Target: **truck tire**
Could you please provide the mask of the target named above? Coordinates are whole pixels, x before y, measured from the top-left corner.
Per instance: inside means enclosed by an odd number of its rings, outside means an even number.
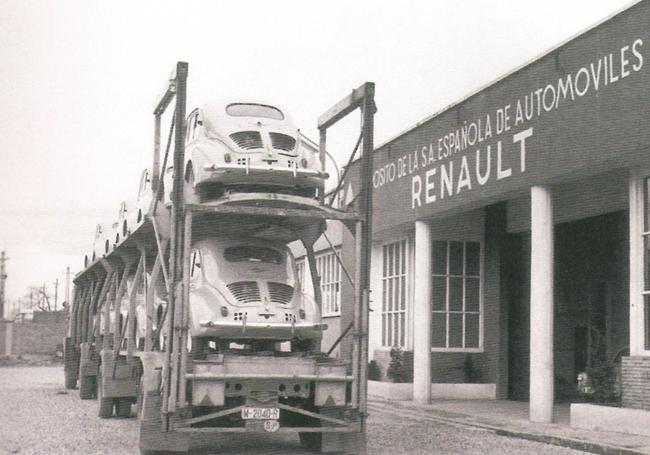
[[[101,418],[108,418],[112,417],[113,413],[114,403],[114,399],[110,398],[107,398],[103,396],[101,375],[97,377],[97,394],[99,407],[98,408],[98,416]]]
[[[142,413],[144,397],[144,375],[140,375],[140,380],[138,386],[138,391],[136,403],[136,413],[139,419],[142,417]]]
[[[64,361],[64,376],[65,388],[69,390],[76,388],[79,369],[79,358],[77,353],[69,338],[64,339],[64,349],[63,353]]]
[[[132,402],[130,398],[119,398],[115,400],[115,406],[116,416],[122,418],[126,418],[130,417],[131,413],[131,408]]]
[[[65,382],[65,388],[69,390],[71,390],[75,388],[77,384],[77,379],[76,375],[71,366],[69,368],[65,368],[64,370]]]
[[[81,376],[79,382],[79,393],[80,399],[84,400],[93,399],[96,395],[96,377],[92,376]]]

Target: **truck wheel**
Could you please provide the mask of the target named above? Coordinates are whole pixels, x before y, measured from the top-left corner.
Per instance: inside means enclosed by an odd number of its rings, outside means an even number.
[[[77,382],[77,378],[75,373],[73,370],[72,365],[68,368],[64,369],[65,381],[65,388],[69,390],[74,389],[76,386]]]
[[[322,433],[302,432],[304,433],[299,433],[299,435],[301,446],[304,449],[317,452],[321,450]]]
[[[95,396],[96,389],[95,378],[94,376],[81,376],[79,383],[79,393],[80,399],[84,400],[93,399]]]
[[[101,375],[97,377],[97,395],[99,404],[98,415],[101,418],[109,418],[113,416],[114,399],[110,398],[107,398],[103,396]]]
[[[131,407],[132,403],[130,398],[118,398],[115,405],[117,417],[126,418],[130,417],[131,411]]]
[[[136,404],[136,413],[139,419],[140,418],[142,417],[143,404],[144,398],[144,375],[140,375],[140,380],[138,386],[138,392]]]
[[[79,359],[74,347],[71,342],[70,338],[66,338],[64,341],[64,349],[63,353],[64,361],[64,376],[66,389],[70,390],[75,388],[77,384],[78,374]]]

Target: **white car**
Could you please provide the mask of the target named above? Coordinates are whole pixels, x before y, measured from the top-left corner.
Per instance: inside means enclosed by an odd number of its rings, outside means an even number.
[[[112,223],[105,223],[97,224],[95,231],[92,256],[88,265],[98,259],[107,255],[112,250],[116,232],[117,222]]]
[[[246,192],[263,192],[284,193],[313,198],[323,193],[324,181],[327,177],[320,159],[317,145],[303,135],[283,111],[269,104],[250,102],[218,102],[195,109],[187,119],[185,163],[184,175],[190,194],[195,194],[198,202],[218,198],[227,191]],[[163,175],[166,202],[170,201],[173,169],[173,164],[170,157]]]
[[[289,250],[284,244],[261,240],[209,238],[195,242],[191,254],[190,277],[190,332],[193,337],[213,337],[232,341],[250,339],[280,340],[305,339],[320,339],[325,328],[321,323],[321,313],[314,300],[302,292],[297,281],[295,262]]]
[[[154,195],[152,191],[152,177],[151,169],[146,169],[142,170],[138,188],[138,193],[135,205],[135,210],[130,214],[129,223],[129,227],[133,232],[144,221],[144,217],[149,211]]]

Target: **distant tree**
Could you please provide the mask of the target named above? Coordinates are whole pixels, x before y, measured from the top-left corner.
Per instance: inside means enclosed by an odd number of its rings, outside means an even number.
[[[31,286],[29,289],[29,304],[31,309],[43,311],[47,312],[52,311],[51,297],[45,285],[41,286]]]

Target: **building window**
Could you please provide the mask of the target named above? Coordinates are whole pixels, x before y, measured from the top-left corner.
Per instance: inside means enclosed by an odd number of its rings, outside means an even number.
[[[433,241],[432,323],[432,347],[442,349],[479,349],[481,345],[480,335],[481,331],[481,267],[480,252],[481,248],[479,242],[446,241]]]
[[[643,182],[643,349],[650,352],[650,177],[646,177]]]
[[[322,298],[322,316],[335,316],[340,315],[340,298],[341,276],[341,267],[334,252],[329,252],[316,256],[316,266],[318,274],[320,278],[320,283]]]
[[[407,295],[407,244],[406,239],[383,246],[382,295],[382,345],[386,347],[405,347]]]

